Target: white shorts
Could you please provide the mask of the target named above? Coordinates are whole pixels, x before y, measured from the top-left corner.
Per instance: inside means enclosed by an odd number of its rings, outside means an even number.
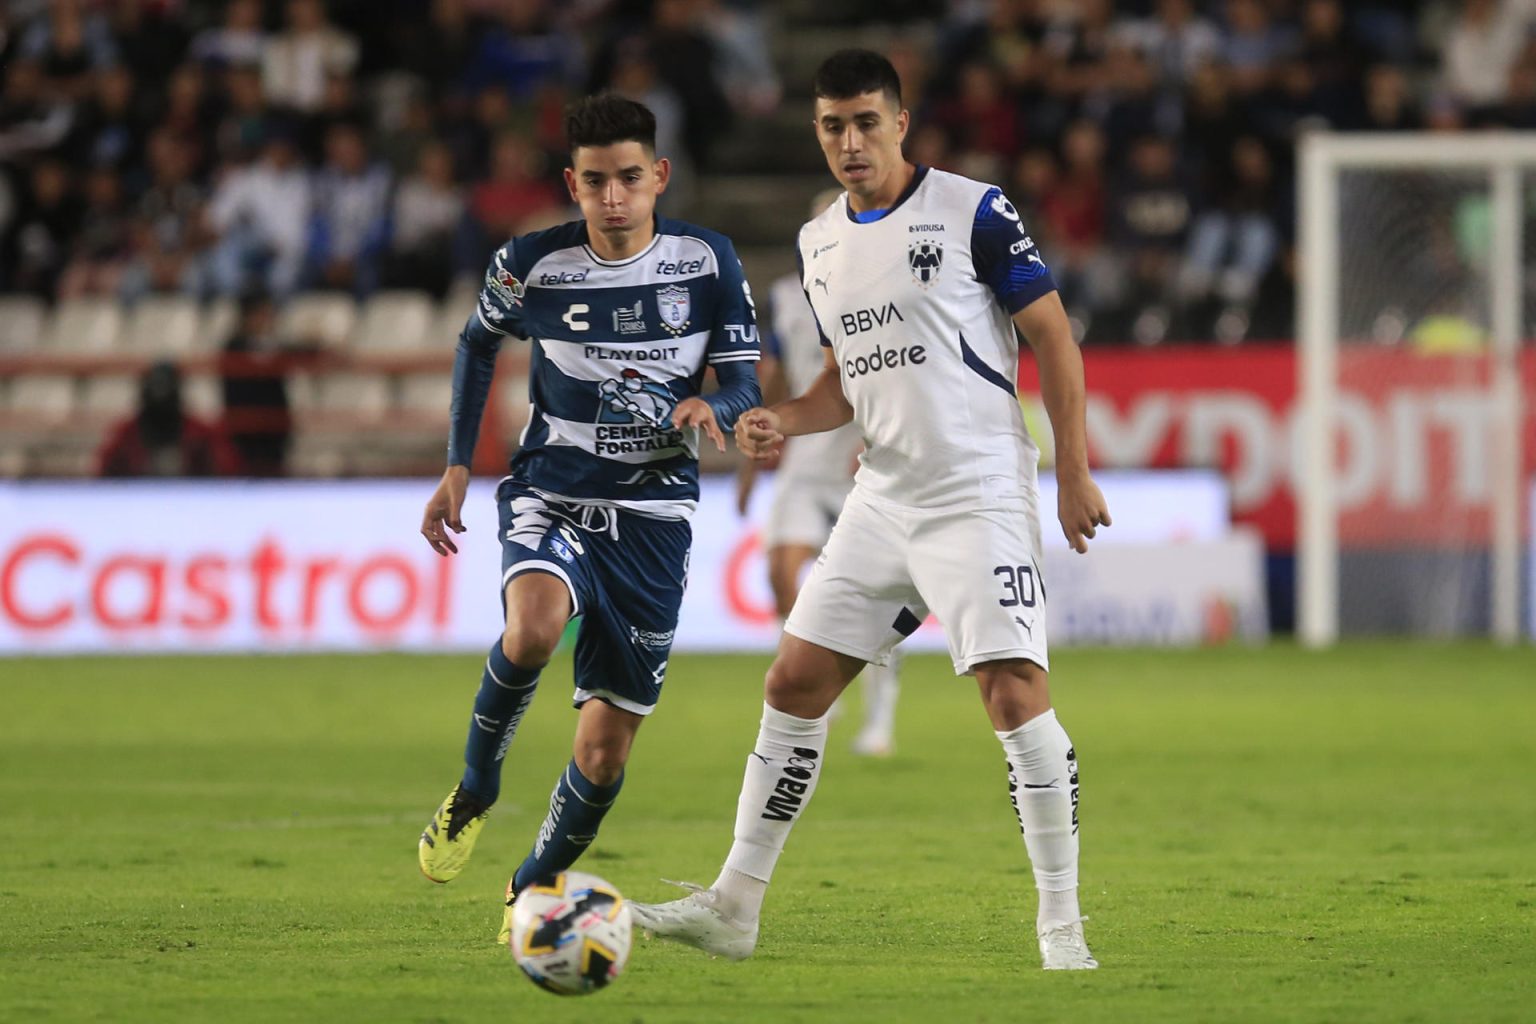
[[[852,486],[852,477],[832,480],[778,476],[775,480],[775,490],[769,517],[762,529],[762,543],[765,548],[789,545],[805,545],[819,550],[827,541]]]
[[[944,629],[956,674],[968,674],[979,664],[994,660],[1024,658],[1048,669],[1046,629],[1046,591],[1039,569],[1042,563],[1037,499],[1032,493],[1012,507],[958,511],[919,510],[890,505],[855,488],[784,626],[787,633],[831,650],[877,664],[885,664],[894,646],[917,629],[931,609]]]

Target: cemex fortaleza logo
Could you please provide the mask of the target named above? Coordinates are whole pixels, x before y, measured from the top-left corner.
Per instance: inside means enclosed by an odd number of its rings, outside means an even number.
[[[667,425],[675,403],[671,394],[662,384],[646,380],[635,368],[625,368],[618,377],[605,380],[598,386],[602,401],[599,408],[597,423],[643,423],[655,426]]]

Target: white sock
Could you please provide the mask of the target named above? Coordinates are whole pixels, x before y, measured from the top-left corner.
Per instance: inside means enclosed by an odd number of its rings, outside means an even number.
[[[828,728],[826,718],[800,719],[764,704],[760,732],[752,755],[748,756],[738,806],[733,845],[714,887],[719,897],[718,908],[728,917],[749,924],[757,920],[768,881],[793,826],[814,793],[826,747]]]
[[[899,674],[901,654],[893,652],[887,665],[882,666],[871,663],[864,668],[862,689],[864,701],[864,731],[881,736],[889,740],[893,734],[895,709],[899,692]]]
[[[1077,894],[1079,846],[1077,813],[1078,799],[1078,766],[1071,742],[1052,709],[1011,731],[997,733],[1005,751],[1009,769],[1009,790],[1029,854],[1040,898],[1036,930],[1077,920],[1080,916]]]

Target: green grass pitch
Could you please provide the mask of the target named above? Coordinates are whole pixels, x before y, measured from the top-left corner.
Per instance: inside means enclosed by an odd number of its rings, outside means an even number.
[[[1098,973],[1043,974],[1032,941],[1033,884],[1007,798],[1002,758],[969,680],[956,680],[938,657],[909,659],[894,759],[868,763],[846,753],[854,723],[839,720],[819,793],[791,840],[769,897],[758,955],[737,965],[638,937],[625,977],[592,998],[559,1000],[526,983],[494,941],[503,884],[529,843],[570,743],[569,660],[555,663],[510,755],[503,795],[468,871],[448,887],[427,883],[415,868],[415,837],[454,779],[478,667],[475,656],[0,660],[0,1021],[736,1022],[1198,1022],[1532,1021],[1536,1010],[1536,653],[1471,645],[1378,644],[1318,656],[1290,648],[1058,653],[1054,697],[1081,757],[1084,901]],[[765,657],[677,656],[659,713],[642,731],[622,799],[583,864],[642,900],[677,895],[660,877],[710,881],[727,847],[742,762],[754,737]]]

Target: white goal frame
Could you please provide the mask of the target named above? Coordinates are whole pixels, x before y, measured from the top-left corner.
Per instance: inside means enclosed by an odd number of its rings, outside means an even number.
[[[1298,181],[1299,277],[1297,293],[1298,361],[1303,479],[1297,480],[1297,631],[1303,645],[1316,648],[1333,644],[1339,635],[1339,545],[1334,422],[1337,414],[1340,293],[1339,172],[1346,169],[1421,170],[1483,170],[1489,174],[1492,220],[1490,275],[1492,374],[1490,388],[1496,406],[1490,459],[1491,507],[1491,626],[1495,640],[1508,645],[1520,641],[1521,565],[1521,392],[1519,367],[1523,243],[1521,171],[1536,172],[1536,131],[1447,136],[1441,133],[1312,133],[1301,139]]]

